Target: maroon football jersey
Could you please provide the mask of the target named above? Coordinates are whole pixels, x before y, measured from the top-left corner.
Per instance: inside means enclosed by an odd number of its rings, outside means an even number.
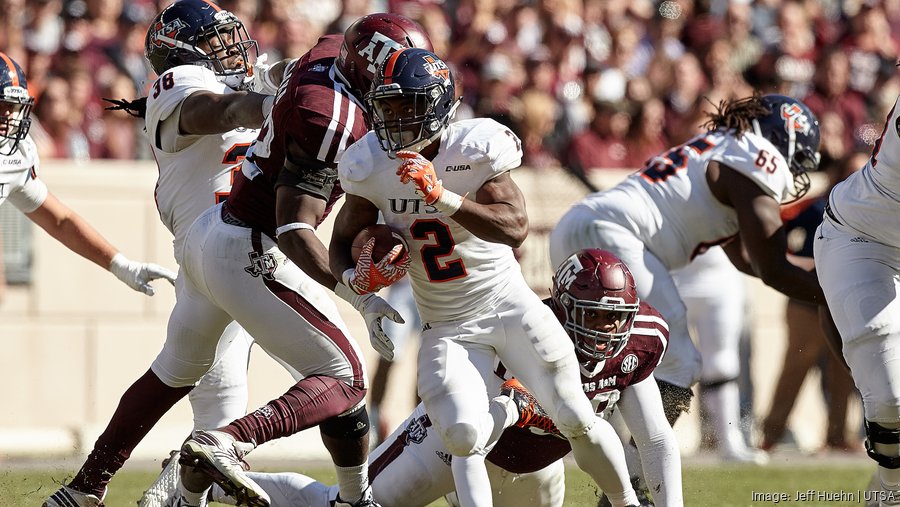
[[[286,83],[281,86],[276,96],[272,111],[261,129],[258,137],[249,150],[241,171],[236,174],[231,193],[225,204],[230,214],[254,228],[260,230],[273,237],[276,228],[275,209],[275,190],[280,185],[292,185],[327,202],[326,216],[336,200],[343,194],[337,181],[336,161],[346,148],[366,133],[367,129],[363,105],[336,76],[334,66],[343,39],[342,35],[328,35],[319,39],[318,43],[294,64],[285,70]]]
[[[583,390],[592,403],[597,414],[608,419],[624,389],[649,377],[662,359],[668,340],[668,327],[663,318],[653,307],[642,301],[629,339],[624,349],[616,356],[607,360],[600,369],[596,362],[582,362],[581,369]],[[542,469],[570,452],[569,441],[543,433],[539,434],[513,426],[506,429],[486,459],[512,473],[527,473]],[[510,376],[501,365],[496,372],[506,378]]]

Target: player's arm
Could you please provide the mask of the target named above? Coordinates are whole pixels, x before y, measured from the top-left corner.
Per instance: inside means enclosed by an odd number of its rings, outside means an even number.
[[[274,96],[244,91],[238,91],[233,93],[221,94],[205,91],[194,93],[184,99],[179,117],[179,132],[183,135],[206,135],[224,133],[239,127],[255,129],[261,126],[265,118],[271,110],[274,100]]]
[[[453,220],[461,225],[478,237],[484,240],[503,244],[516,248],[523,243],[528,233],[528,219],[525,209],[525,203],[523,194],[512,178],[509,172],[505,172],[483,184],[476,193],[474,200],[465,199],[457,212],[452,215]]]
[[[711,186],[712,190],[722,202],[733,207],[737,213],[741,243],[746,251],[754,275],[759,277],[763,282],[790,297],[813,303],[824,303],[825,299],[814,270],[807,265],[806,269],[793,263],[792,260],[799,263],[797,258],[788,254],[785,229],[780,216],[780,204],[749,178],[721,164],[710,162],[718,166],[718,178]]]
[[[154,264],[143,264],[128,260],[83,218],[63,203],[50,192],[41,205],[25,216],[70,250],[103,268],[109,270],[122,281],[134,289],[153,295],[153,290],[148,282],[160,278],[165,278],[173,283],[175,279],[175,273]]]
[[[647,485],[653,493],[655,504],[660,507],[683,506],[683,498],[680,453],[674,431],[666,419],[660,394],[652,373],[649,377],[623,390],[617,405],[639,451]]]
[[[351,246],[358,233],[369,226],[377,223],[378,215],[378,208],[367,199],[353,194],[345,194],[345,201],[336,218],[329,247],[329,257],[331,273],[340,280],[346,270],[355,268],[355,264],[351,256]]]
[[[311,195],[300,189],[288,186],[278,186],[276,193],[276,216],[279,227],[291,224],[309,224],[311,228],[295,229],[278,234],[278,247],[308,275],[322,285],[330,289],[335,287],[336,281],[328,267],[328,251],[311,227],[319,222],[326,208],[326,201],[318,196]]]

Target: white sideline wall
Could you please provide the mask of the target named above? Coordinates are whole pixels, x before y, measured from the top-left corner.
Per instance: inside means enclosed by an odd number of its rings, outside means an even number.
[[[165,282],[156,282],[156,294],[152,299],[127,288],[110,274],[71,253],[42,231],[35,229],[32,285],[10,287],[0,307],[0,334],[6,352],[0,356],[0,383],[4,386],[0,400],[0,459],[27,457],[75,457],[85,455],[106,424],[124,390],[146,371],[164,341],[168,313],[174,302],[174,291]],[[94,161],[85,165],[51,160],[43,163],[40,175],[59,198],[84,217],[129,258],[155,262],[175,270],[170,233],[159,222],[153,198],[157,167],[150,161]],[[532,230],[523,248],[522,263],[527,276],[543,294],[549,286],[550,270],[545,251],[545,235],[570,204],[584,196],[586,191],[572,178],[559,171],[518,169],[513,174],[525,193]],[[756,417],[766,413],[780,368],[785,344],[783,319],[784,297],[754,280],[749,283],[753,312],[753,369]],[[825,418],[817,375],[809,376],[789,422],[802,448],[813,449],[823,441]],[[189,406],[185,399],[160,421],[133,453],[133,457],[159,459],[181,443],[193,424]],[[280,395],[292,382],[291,377],[262,352],[253,351],[250,371],[250,409]],[[415,378],[412,346],[394,370],[386,402],[390,418],[397,424],[412,408],[411,392]],[[260,447],[254,454],[260,457],[298,459],[328,457],[315,430]],[[338,299],[342,314],[374,367],[377,355],[369,346],[361,316],[347,304]],[[676,427],[683,452],[693,452],[699,443],[696,409]],[[601,189],[612,185],[630,171],[595,171],[592,177]],[[331,219],[319,231],[327,246]],[[854,407],[849,429],[859,422],[858,408]]]

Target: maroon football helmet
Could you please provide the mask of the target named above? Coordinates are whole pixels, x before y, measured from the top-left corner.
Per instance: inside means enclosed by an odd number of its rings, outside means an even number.
[[[364,16],[348,27],[344,34],[344,39],[336,65],[338,72],[355,96],[361,100],[365,94],[369,92],[376,69],[391,53],[404,47],[423,48],[433,52],[432,43],[422,27],[415,22],[401,15],[390,13],[377,13]]]
[[[625,264],[611,252],[599,249],[586,249],[575,253],[562,263],[555,273],[551,290],[552,304],[554,310],[575,344],[577,352],[582,356],[594,360],[603,360],[616,356],[627,344],[640,303],[633,276]]]

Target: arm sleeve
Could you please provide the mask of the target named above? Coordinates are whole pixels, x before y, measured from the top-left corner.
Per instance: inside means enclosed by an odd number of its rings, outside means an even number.
[[[680,453],[673,429],[668,423],[663,410],[662,401],[655,380],[652,375],[646,379],[625,389],[617,405],[624,420],[633,436],[641,457],[645,481],[654,497],[657,507],[683,507],[683,497]]]
[[[35,171],[30,171],[28,176],[24,184],[15,188],[9,195],[8,200],[18,209],[25,214],[33,212],[41,206],[47,198],[49,191],[45,183],[41,180],[37,178]]]

